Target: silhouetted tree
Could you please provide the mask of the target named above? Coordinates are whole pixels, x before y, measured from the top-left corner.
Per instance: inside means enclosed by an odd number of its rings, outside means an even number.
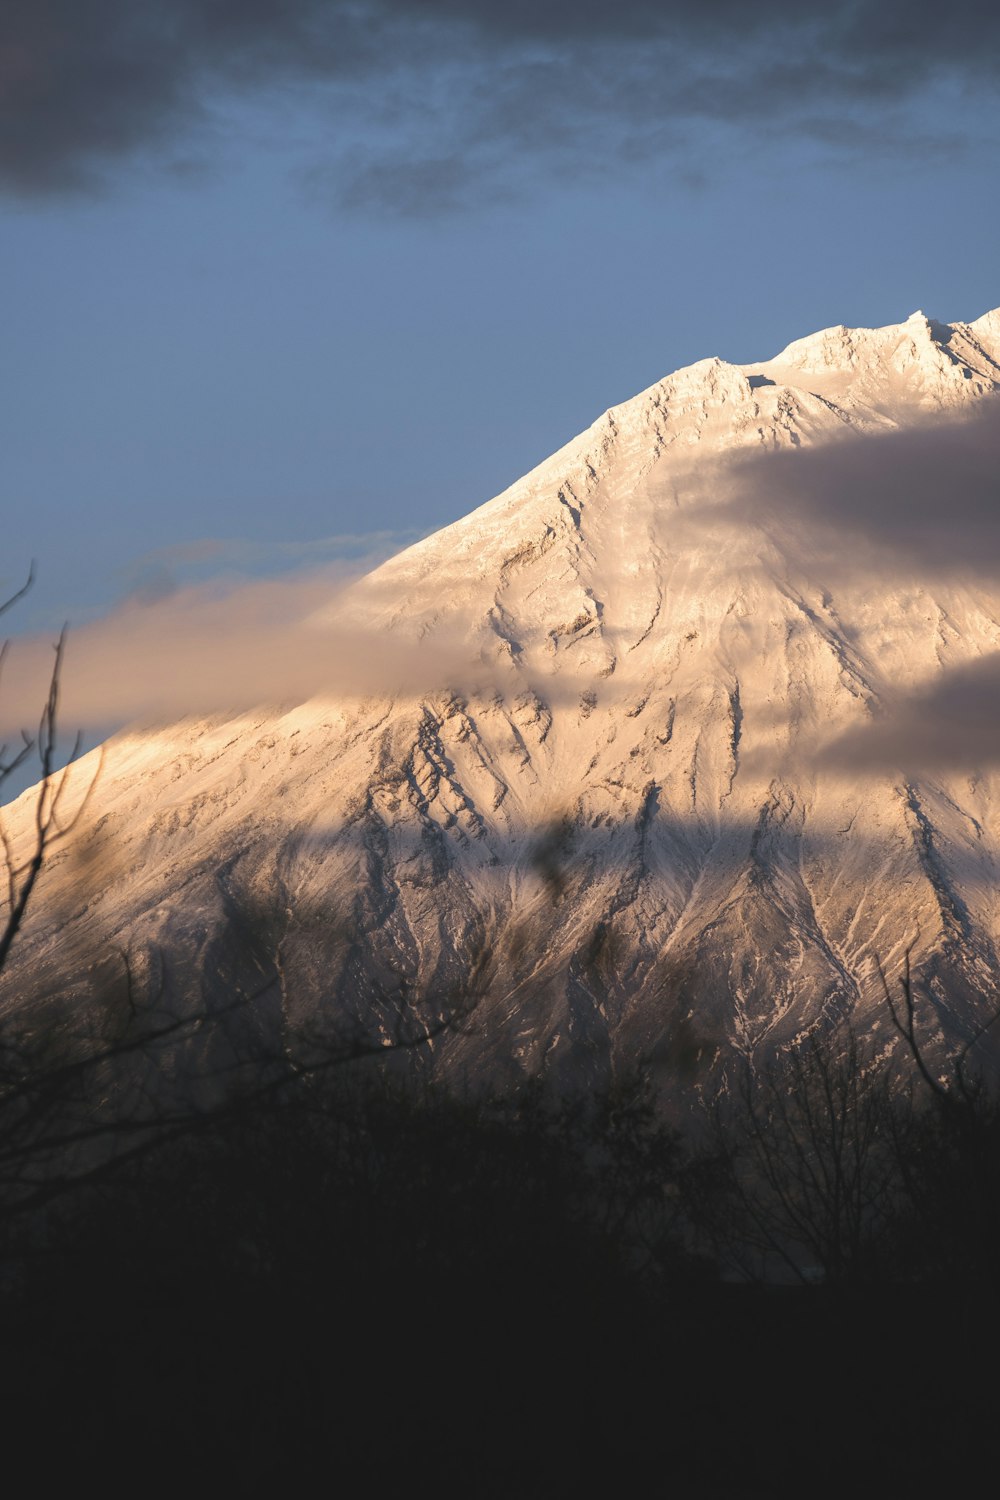
[[[690,1178],[695,1213],[725,1263],[750,1278],[774,1276],[779,1270],[805,1283],[856,1284],[879,1275],[885,1237],[900,1204],[895,1145],[902,1135],[897,1112],[907,1108],[893,1093],[891,1069],[862,1047],[852,1027],[844,1026],[826,1036],[814,1032],[805,1042],[756,1065],[748,1057],[736,1060],[726,1084],[709,1104],[709,1151]]]
[[[904,1187],[907,1212],[899,1227],[899,1257],[910,1275],[971,1283],[995,1299],[1000,1295],[996,1269],[1000,1247],[1000,1103],[995,1082],[994,1059],[984,1048],[1000,1017],[1000,1006],[994,1009],[944,1065],[932,1063],[920,1033],[917,987],[907,952],[896,996],[880,969],[886,1004],[920,1086],[916,1107],[895,1140],[896,1164]]]
[[[17,860],[0,817],[0,839],[4,855],[6,886],[0,923],[0,973],[21,927],[46,855],[52,846],[70,834],[83,814],[96,781],[96,774],[71,816],[63,815],[69,765],[79,753],[81,737],[77,736],[63,771],[57,773],[59,691],[66,635],[64,627],[54,647],[54,662],[36,735],[21,730],[21,744],[11,752],[6,745],[0,746],[0,787],[33,756],[37,757],[40,775],[35,797],[34,834],[30,849]],[[0,605],[0,615],[4,614],[29,592],[34,580],[33,566],[24,586]],[[9,641],[0,646],[0,673],[8,655]]]
[[[429,998],[416,995],[403,974],[378,1007],[378,1028],[347,1019],[334,1028],[300,1027],[294,1047],[253,1022],[254,1011],[276,980],[267,972],[253,989],[237,985],[222,1004],[191,1004],[188,997],[170,993],[162,964],[140,975],[126,944],[106,946],[89,957],[95,988],[90,1001],[67,1000],[56,989],[37,995],[7,994],[0,1012],[0,1223],[36,1209],[180,1137],[201,1135],[251,1108],[263,1109],[352,1064],[420,1050],[446,1031],[460,1029],[489,982],[492,956],[485,944],[469,952],[463,984]],[[58,769],[58,709],[66,636],[64,629],[54,646],[54,661],[37,733],[23,735],[13,753],[0,746],[0,787],[34,755],[39,772],[28,844],[15,847],[0,816],[5,878],[0,896],[0,980],[29,913],[40,873],[51,850],[77,830],[97,785],[101,763],[70,811],[67,807],[68,774],[82,743],[77,734],[64,768]],[[188,1048],[208,1036],[225,1037],[227,1062],[196,1079]],[[23,598],[34,580],[33,568],[24,586],[0,606],[1,615]],[[9,647],[0,648],[0,668]]]

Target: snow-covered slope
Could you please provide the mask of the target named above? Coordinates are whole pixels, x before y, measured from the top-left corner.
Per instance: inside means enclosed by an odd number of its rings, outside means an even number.
[[[865,724],[935,672],[1000,649],[1000,585],[891,568],[881,580],[830,565],[829,548],[810,549],[808,515],[783,525],[746,487],[768,483],[767,455],[930,424],[1000,397],[1000,310],[969,324],[939,325],[920,315],[881,330],[830,329],[792,344],[773,360],[742,368],[711,358],[682,370],[610,412],[500,497],[388,562],[344,595],[317,626],[398,642],[402,660],[426,659],[426,678],[407,691],[337,694],[287,710],[119,735],[109,743],[94,795],[75,833],[52,851],[4,983],[13,999],[55,988],[96,1006],[113,949],[128,949],[141,985],[217,1005],[236,992],[253,993],[264,1023],[295,1029],[354,1016],[388,1030],[400,993],[446,1010],[477,971],[485,995],[464,1034],[439,1037],[434,1054],[449,1071],[501,1079],[526,1069],[586,1080],[639,1055],[690,1078],[729,1050],[785,1044],[849,1010],[862,1028],[888,1031],[877,965],[893,973],[908,948],[946,1034],[959,1039],[991,1007],[1000,971],[1000,795],[992,773],[843,772],[818,753],[830,738]],[[6,812],[13,838],[29,847],[32,793]]]

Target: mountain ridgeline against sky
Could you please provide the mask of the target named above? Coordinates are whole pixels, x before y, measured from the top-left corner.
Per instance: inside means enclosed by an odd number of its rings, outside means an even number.
[[[703,359],[614,409],[502,495],[363,577],[312,622],[331,642],[330,693],[302,704],[121,733],[108,743],[92,796],[73,832],[52,848],[3,980],[11,1005],[58,994],[75,1004],[100,1006],[112,956],[127,951],[139,990],[222,1011],[235,993],[251,996],[258,1023],[291,1044],[320,1027],[390,1037],[400,1001],[441,1014],[473,993],[479,1004],[460,1032],[444,1032],[422,1051],[450,1076],[504,1082],[542,1071],[563,1083],[599,1081],[618,1065],[648,1058],[662,1081],[698,1082],[736,1049],[757,1056],[851,1015],[860,1031],[893,1038],[878,967],[895,976],[909,948],[932,1044],[957,1048],[993,1010],[1000,978],[1000,717],[994,709],[1000,648],[1000,558],[994,497],[1000,404],[1000,310],[969,324],[939,325],[920,314],[881,330],[828,329],[753,367]],[[5,810],[14,847],[30,848],[35,792]],[[97,762],[90,756],[73,771],[68,801],[83,790]]]

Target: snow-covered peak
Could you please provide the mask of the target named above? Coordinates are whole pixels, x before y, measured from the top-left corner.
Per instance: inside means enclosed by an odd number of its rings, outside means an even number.
[[[706,397],[722,402],[729,400],[742,401],[748,399],[750,392],[749,381],[741,368],[718,357],[712,357],[683,368],[660,382],[658,389],[664,401],[681,401],[693,397],[701,399]]]
[[[498,497],[392,559],[339,598],[320,622],[372,664],[370,682],[330,680],[325,695],[282,715],[261,709],[225,725],[193,723],[112,741],[80,829],[51,855],[10,982],[52,985],[73,954],[75,996],[92,1004],[84,955],[104,943],[165,966],[182,993],[215,1002],[268,976],[285,1027],[308,1030],[318,1005],[367,1023],[397,986],[432,999],[464,981],[470,954],[487,948],[498,966],[474,1033],[440,1044],[454,1076],[550,1070],[600,1077],[620,1060],[671,1055],[671,1037],[695,1035],[707,1059],[793,1042],[833,1016],[850,1013],[892,1045],[877,968],[893,973],[908,952],[928,992],[957,1000],[948,1023],[956,1034],[994,1006],[1000,967],[1000,793],[995,776],[942,771],[919,781],[889,762],[838,769],[822,755],[831,738],[864,734],[930,681],[1000,651],[1000,586],[912,566],[874,542],[875,565],[852,560],[851,506],[842,525],[835,464],[830,492],[778,506],[776,474],[795,465],[742,463],[754,450],[819,449],[839,436],[936,422],[942,411],[1000,400],[1000,310],[969,323],[938,324],[920,312],[882,329],[829,328],[790,344],[775,360],[741,367],[715,357],[687,366],[612,409]],[[9,810],[10,847],[31,854],[34,802],[29,793]],[[743,489],[732,506],[724,484],[729,454]]]
[[[606,452],[610,442],[646,440],[656,455],[676,440],[699,443],[701,451],[720,450],[749,441],[777,442],[805,414],[808,423],[833,401],[841,408],[840,417],[866,427],[921,419],[928,406],[946,408],[1000,389],[1000,310],[985,314],[973,324],[937,322],[918,309],[901,323],[875,328],[830,327],[795,341],[770,360],[740,366],[715,356],[681,368],[611,410],[513,489],[586,451],[585,463],[599,472],[594,452]]]
[[[632,398],[615,406],[541,467],[537,474],[581,451],[626,435],[634,439],[644,433],[656,448],[683,434],[707,447],[726,448],[754,437],[769,441],[769,427],[784,425],[793,409],[813,411],[834,397],[861,426],[882,425],[889,414],[895,421],[919,420],[928,406],[947,407],[1000,388],[1000,308],[971,324],[938,322],[917,309],[903,322],[876,328],[852,328],[839,324],[794,341],[772,359],[740,366],[716,356],[682,367]]]
[[[855,368],[858,359],[855,341],[856,330],[850,329],[843,325],[836,325],[793,341],[769,362],[793,370],[811,371],[833,369],[844,371]]]
[[[875,329],[852,329],[839,324],[794,342],[772,360],[740,367],[716,356],[685,366],[604,413],[591,426],[493,500],[385,564],[357,592],[367,600],[423,578],[435,578],[434,614],[439,613],[439,589],[463,597],[469,575],[487,578],[518,548],[536,548],[540,537],[569,536],[574,547],[590,509],[625,496],[632,519],[649,510],[648,526],[669,495],[672,505],[693,500],[705,485],[681,480],[715,456],[746,448],[777,448],[820,443],[843,434],[846,425],[863,432],[923,420],[928,409],[943,410],[1000,389],[1000,367],[987,352],[1000,316],[991,313],[974,325],[935,323],[919,310],[902,323]]]
[[[996,308],[984,314],[969,325],[959,325],[992,359],[995,364],[1000,368],[1000,308]]]
[[[916,349],[935,341],[934,330],[937,326],[920,310],[916,310],[903,323],[874,328],[850,328],[843,325],[835,325],[794,341],[785,347],[770,363],[803,372],[835,370],[845,372],[878,365],[885,359],[887,352],[894,351],[908,341]]]
[[[977,324],[943,324],[917,310],[901,323],[875,328],[853,328],[837,325],[791,343],[770,361],[746,368],[781,384],[806,389],[859,415],[902,421],[916,419],[929,408],[946,409],[1000,388],[1000,341],[988,315]]]

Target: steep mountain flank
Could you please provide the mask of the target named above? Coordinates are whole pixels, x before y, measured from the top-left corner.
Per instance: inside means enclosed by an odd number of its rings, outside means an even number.
[[[1000,580],[922,570],[903,554],[874,569],[846,535],[838,557],[836,512],[768,503],[775,467],[799,449],[816,465],[854,443],[877,458],[881,438],[1000,408],[1000,311],[969,324],[941,325],[915,313],[905,324],[874,330],[831,329],[792,344],[772,361],[740,368],[712,358],[680,371],[612,411],[498,498],[391,560],[341,596],[315,628],[399,643],[401,659],[426,662],[417,682],[389,691],[378,673],[368,697],[337,690],[299,706],[116,736],[79,827],[52,851],[4,982],[9,1004],[30,1006],[58,991],[64,1004],[100,1007],[109,953],[128,951],[139,988],[214,1009],[243,992],[261,1024],[292,1042],[311,1030],[357,1025],[390,1040],[400,1000],[441,1014],[467,993],[473,969],[481,1001],[460,1035],[443,1033],[425,1053],[453,1076],[504,1080],[542,1069],[563,1080],[599,1079],[619,1062],[649,1057],[665,1078],[696,1079],[731,1052],[784,1046],[845,1014],[891,1041],[878,967],[896,973],[908,948],[945,1046],[959,1044],[994,1006],[1000,969],[1000,796],[992,770],[850,767],[828,751],[837,738],[872,724],[933,675],[1000,650]],[[22,851],[31,842],[32,792],[5,811],[10,836]]]

